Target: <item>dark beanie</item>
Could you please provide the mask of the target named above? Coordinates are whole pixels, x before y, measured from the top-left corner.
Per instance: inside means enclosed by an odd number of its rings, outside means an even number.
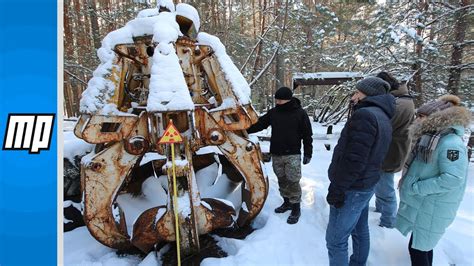
[[[399,88],[400,84],[397,79],[393,77],[390,73],[383,71],[379,73],[378,73],[376,77],[378,77],[389,83],[391,88],[390,87],[390,91],[396,90]]]
[[[293,94],[292,90],[287,87],[282,87],[278,89],[275,94],[275,99],[286,100],[291,100],[293,95]]]
[[[423,105],[417,109],[417,114],[419,115],[423,115],[428,116],[436,112],[441,111],[450,107],[460,105],[460,98],[454,95],[445,95],[441,97],[438,100],[427,103]]]
[[[362,92],[366,95],[369,96],[373,96],[385,94],[390,90],[390,84],[383,80],[383,79],[376,77],[368,77],[356,83],[356,89]]]

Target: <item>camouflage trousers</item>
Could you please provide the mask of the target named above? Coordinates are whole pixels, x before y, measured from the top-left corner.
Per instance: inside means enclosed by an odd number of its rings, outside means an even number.
[[[278,179],[280,195],[284,197],[289,199],[290,203],[299,203],[301,200],[301,196],[302,192],[299,182],[301,178],[301,154],[291,155],[272,155],[272,164],[274,172]]]

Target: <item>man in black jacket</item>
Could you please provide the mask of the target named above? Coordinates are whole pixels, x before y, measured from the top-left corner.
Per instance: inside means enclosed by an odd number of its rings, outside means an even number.
[[[270,152],[272,155],[272,161],[273,169],[278,179],[280,193],[284,200],[283,204],[274,210],[277,213],[283,213],[291,209],[291,213],[287,221],[290,225],[298,222],[300,215],[301,188],[299,182],[301,178],[301,141],[303,141],[304,149],[303,164],[308,164],[312,156],[312,130],[310,121],[306,112],[302,109],[300,101],[292,96],[292,90],[286,87],[281,87],[275,92],[276,106],[268,111],[266,114],[259,118],[258,122],[250,127],[246,132],[251,133],[260,131],[270,126],[272,127],[272,133],[270,143]]]
[[[348,237],[352,234],[353,248],[353,254],[350,258],[350,265],[365,265],[368,257],[370,242],[368,223],[368,203],[374,192],[374,188],[379,179],[379,174],[383,161],[388,150],[392,135],[392,129],[390,120],[395,111],[395,98],[388,93],[390,85],[382,79],[375,77],[369,77],[356,83],[356,91],[350,100],[354,102],[354,112],[343,128],[340,138],[334,152],[328,174],[331,183],[328,190],[327,201],[330,205],[330,214],[326,237],[330,265],[335,265],[339,266],[348,265]]]

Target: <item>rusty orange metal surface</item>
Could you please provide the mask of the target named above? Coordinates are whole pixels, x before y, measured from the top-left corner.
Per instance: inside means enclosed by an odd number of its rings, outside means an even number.
[[[122,230],[121,223],[124,220],[120,219],[122,215],[119,206],[114,206],[114,202],[117,196],[118,190],[123,183],[128,174],[138,158],[138,156],[129,154],[125,152],[122,142],[118,142],[94,156],[90,162],[86,162],[83,167],[81,179],[84,197],[83,199],[84,209],[84,220],[89,230],[94,237],[102,243],[107,246],[119,249],[129,248],[130,244],[128,232]]]
[[[115,104],[118,110],[124,112],[128,110],[127,114],[86,113],[81,116],[74,130],[75,135],[89,143],[97,144],[95,152],[82,159],[81,181],[84,209],[84,220],[91,234],[104,245],[121,250],[135,247],[144,252],[149,252],[159,243],[176,241],[174,211],[178,211],[178,223],[183,254],[190,254],[199,251],[199,236],[220,228],[246,225],[256,217],[264,205],[268,192],[268,180],[263,168],[261,151],[259,145],[249,140],[246,130],[259,119],[251,104],[244,105],[240,103],[217,58],[210,47],[197,44],[196,40],[186,37],[180,37],[174,46],[195,107],[194,111],[171,111],[150,113],[146,111],[153,44],[152,36],[134,37],[134,43],[116,45],[115,52],[116,75],[109,77],[116,85],[116,90],[109,104]],[[144,210],[128,225],[126,209],[121,207],[117,199],[119,195],[127,192],[134,182],[139,182],[138,189],[142,186],[144,169],[153,169],[152,177],[167,176],[167,185],[162,188],[166,194],[167,203]],[[197,184],[196,172],[213,164],[219,165],[228,178],[241,189],[242,199],[238,206],[233,206],[224,200],[216,198],[202,198]],[[171,153],[169,146],[157,144],[171,118],[184,138],[184,143],[175,144],[178,207],[173,204]],[[198,154],[200,148],[215,148],[215,153]],[[160,159],[151,159],[151,168],[146,168],[145,157],[152,155]]]

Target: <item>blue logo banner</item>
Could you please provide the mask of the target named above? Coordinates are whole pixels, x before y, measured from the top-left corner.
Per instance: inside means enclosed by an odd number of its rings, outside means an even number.
[[[0,265],[57,265],[57,125],[61,120],[56,116],[51,133],[51,142],[50,147],[36,154],[29,153],[28,150],[0,150]],[[4,140],[9,114],[39,114],[43,113],[56,114],[57,106],[57,2],[49,0],[30,0],[24,1],[0,0],[0,128],[1,140]]]

